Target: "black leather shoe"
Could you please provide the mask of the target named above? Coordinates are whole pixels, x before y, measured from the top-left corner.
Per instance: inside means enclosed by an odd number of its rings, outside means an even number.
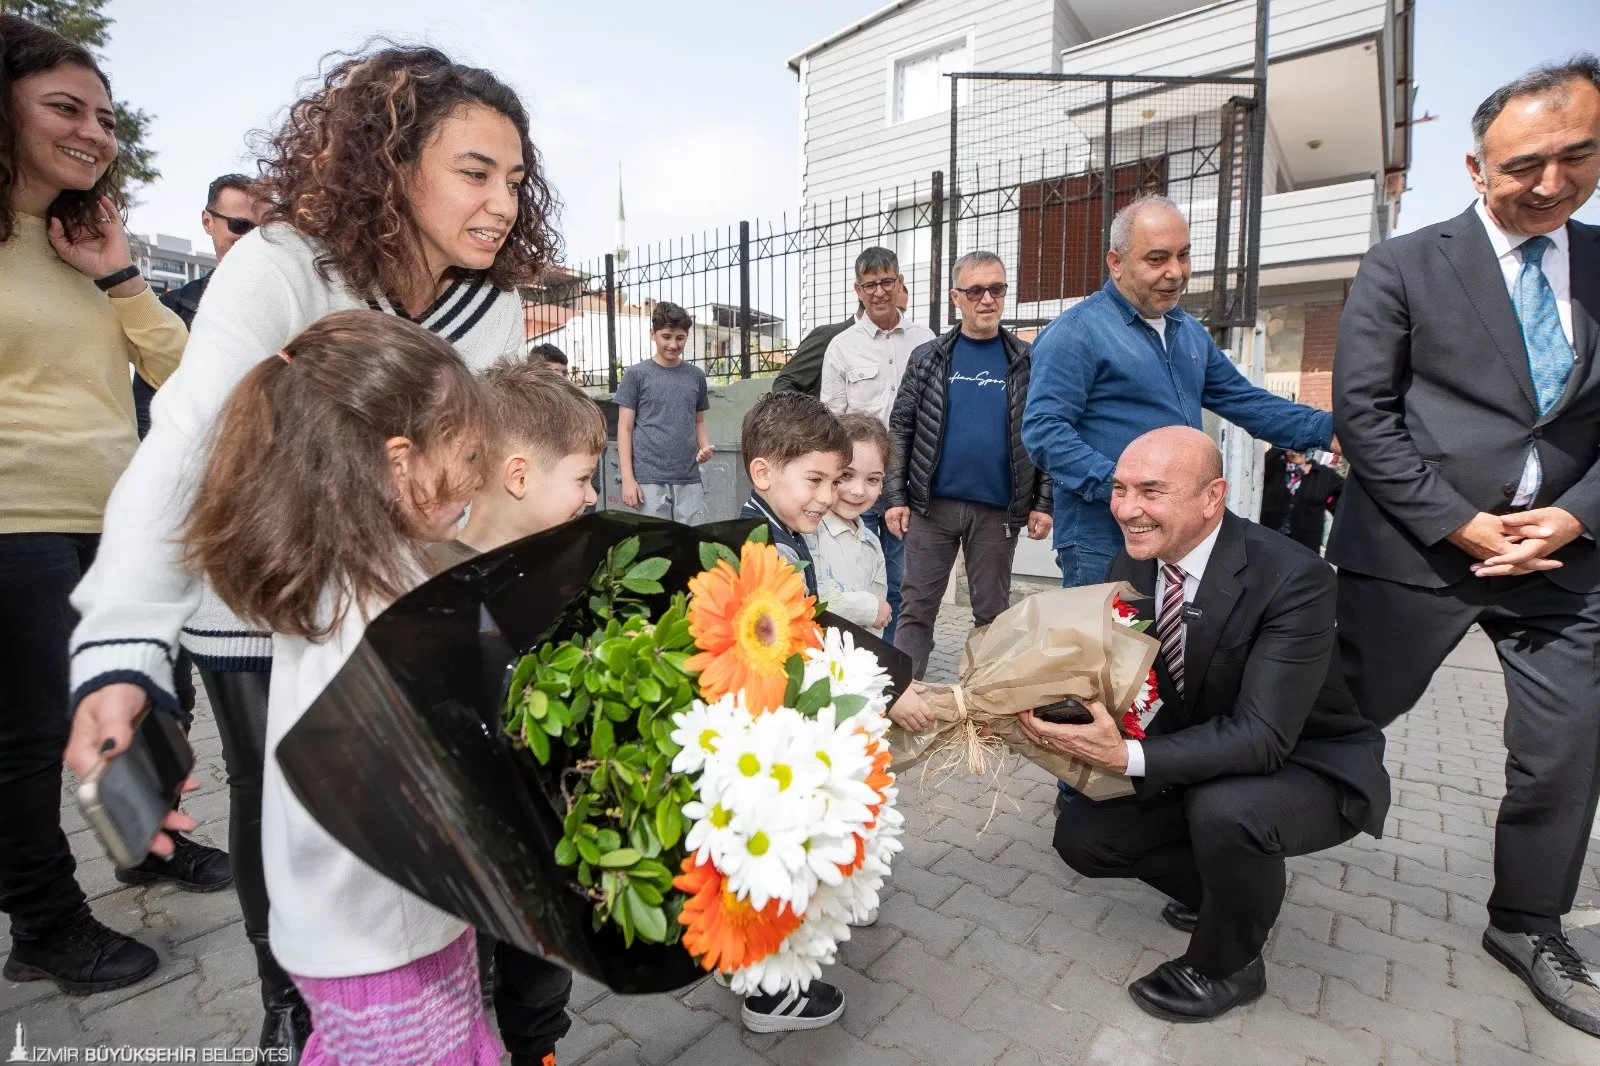
[[[297,988],[272,955],[266,936],[246,934],[256,952],[261,986],[264,1017],[258,1045],[264,1051],[287,1051],[287,1057],[273,1060],[286,1066],[297,1066],[312,1029],[310,1013]]]
[[[224,851],[197,843],[180,834],[174,833],[175,851],[171,858],[166,860],[151,853],[139,866],[128,869],[115,869],[114,876],[120,883],[134,885],[168,881],[183,891],[202,893],[216,892],[234,884],[228,856]]]
[[[1260,997],[1265,989],[1264,964],[1259,957],[1238,972],[1223,980],[1208,978],[1185,962],[1176,960],[1163,963],[1154,971],[1129,986],[1130,995],[1139,1007],[1154,1016],[1170,1022],[1197,1022],[1214,1020],[1235,1007],[1249,1003]]]
[[[52,980],[66,993],[83,995],[123,988],[145,978],[157,969],[159,959],[154,950],[105,926],[86,912],[67,925],[40,938],[15,939],[3,969],[4,978],[16,982]]]
[[[1196,926],[1198,918],[1198,912],[1175,901],[1170,901],[1164,907],[1161,913],[1162,918],[1168,925],[1181,932],[1192,933]]]

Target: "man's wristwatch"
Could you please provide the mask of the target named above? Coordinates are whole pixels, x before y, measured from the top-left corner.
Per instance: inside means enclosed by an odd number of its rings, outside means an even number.
[[[137,265],[131,265],[104,277],[95,280],[94,283],[100,291],[107,292],[117,286],[140,276],[141,272]]]

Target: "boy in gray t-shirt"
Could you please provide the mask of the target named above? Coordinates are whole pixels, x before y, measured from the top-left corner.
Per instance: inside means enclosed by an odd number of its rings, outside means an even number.
[[[706,378],[702,370],[682,360],[693,320],[683,308],[670,302],[656,303],[652,315],[653,359],[628,368],[614,398],[619,407],[618,444],[624,504],[647,514],[694,526],[705,519],[704,493],[698,466],[713,455],[705,415],[709,405]]]

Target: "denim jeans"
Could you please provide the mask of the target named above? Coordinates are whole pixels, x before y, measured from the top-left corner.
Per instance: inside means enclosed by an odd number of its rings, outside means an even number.
[[[98,534],[0,533],[0,813],[0,910],[10,916],[13,937],[26,938],[47,934],[86,909],[85,896],[75,879],[75,862],[60,823],[62,756],[70,726],[69,687],[69,640],[78,617],[68,597],[94,559],[99,539]]]
[[[889,532],[884,523],[883,511],[874,510],[862,514],[861,518],[878,537],[884,552],[887,584],[887,599],[891,612],[890,620],[883,633],[883,641],[893,645],[901,613],[904,558],[904,540]]]

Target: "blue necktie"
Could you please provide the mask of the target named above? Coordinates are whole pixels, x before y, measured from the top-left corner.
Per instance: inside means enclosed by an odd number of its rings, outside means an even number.
[[[1574,361],[1574,352],[1563,331],[1555,296],[1542,268],[1541,259],[1553,243],[1548,236],[1533,236],[1521,245],[1522,265],[1516,280],[1512,302],[1523,333],[1540,416],[1546,415],[1564,393]]]

